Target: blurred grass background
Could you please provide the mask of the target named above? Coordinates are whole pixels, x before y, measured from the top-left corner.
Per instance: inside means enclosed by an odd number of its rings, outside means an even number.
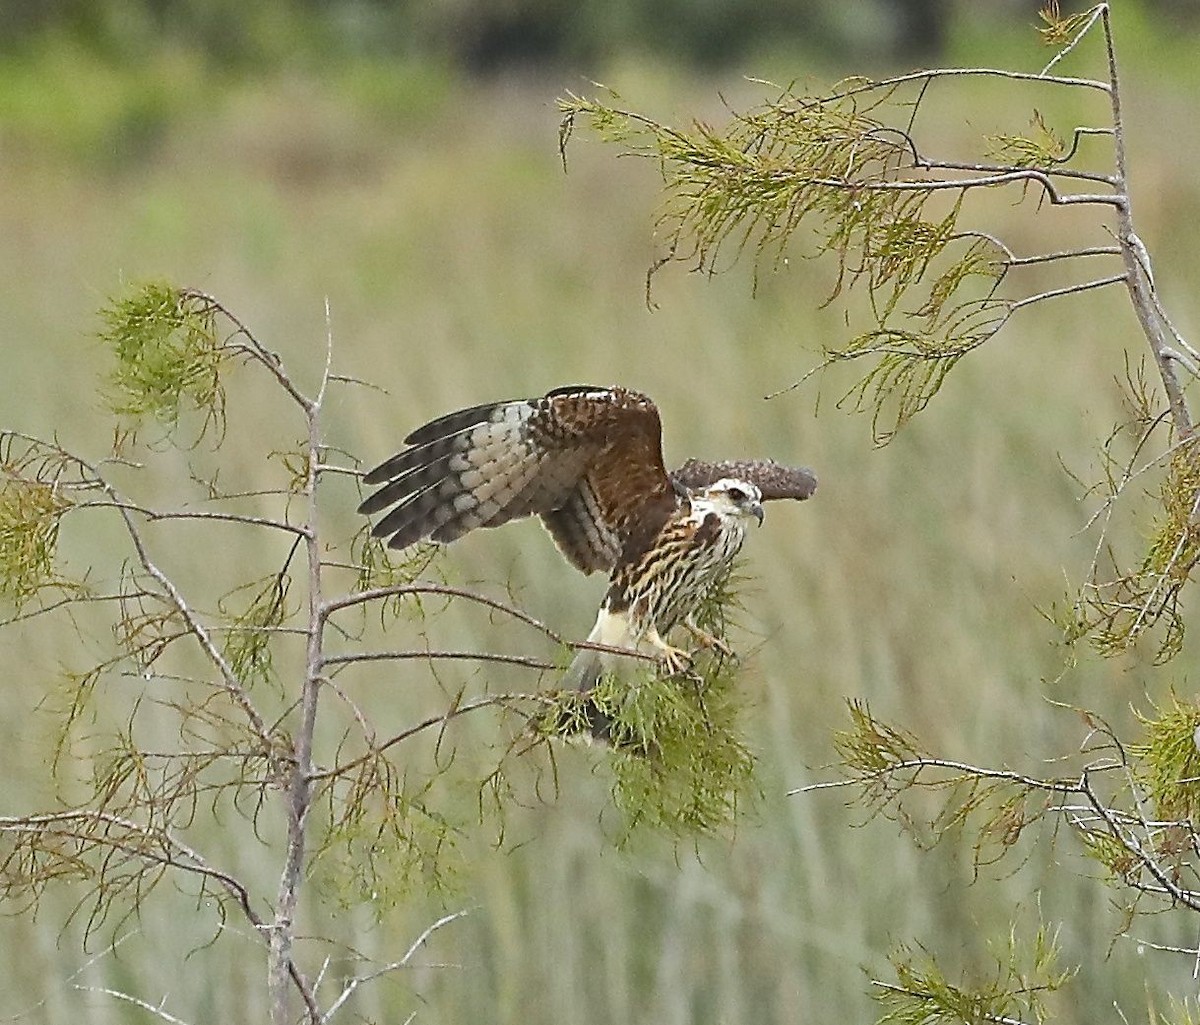
[[[964,970],[987,973],[989,945],[1043,921],[1060,926],[1065,961],[1084,968],[1058,1012],[1063,1023],[1145,1019],[1145,1005],[1196,993],[1192,961],[1113,939],[1123,924],[1094,868],[1043,831],[975,882],[966,844],[921,851],[889,821],[867,821],[836,792],[786,798],[785,790],[823,779],[846,698],[861,698],[947,756],[1041,772],[1082,741],[1081,719],[1048,701],[1086,704],[1125,728],[1171,685],[1190,694],[1196,643],[1165,671],[1136,654],[1108,662],[1066,651],[1042,614],[1080,578],[1095,539],[1078,535],[1090,509],[1065,470],[1094,475],[1098,445],[1123,415],[1118,384],[1126,351],[1142,358],[1135,320],[1116,292],[1040,307],[956,371],[934,406],[885,450],[871,448],[868,422],[833,410],[849,378],[829,377],[767,402],[762,396],[798,379],[845,329],[840,310],[822,307],[833,269],[798,259],[751,290],[748,266],[707,281],[673,267],[658,277],[652,313],[641,290],[654,250],[655,168],[578,139],[565,176],[558,161],[556,95],[601,79],[633,106],[667,118],[721,117],[721,96],[737,107],[762,95],[742,74],[815,83],[922,62],[1040,67],[1029,5],[931,4],[937,31],[907,29],[890,5],[780,5],[781,19],[743,37],[675,3],[651,20],[637,3],[582,5],[574,33],[559,4],[487,5],[144,3],[5,5],[0,75],[0,336],[5,346],[2,422],[100,457],[112,429],[94,390],[103,366],[94,311],[127,281],[159,276],[215,293],[310,383],[323,360],[328,298],[338,368],[388,390],[339,392],[330,409],[329,439],[369,463],[392,450],[409,428],[449,408],[572,382],[621,383],[648,391],[662,407],[668,460],[753,453],[812,464],[822,481],[813,503],[776,510],[750,543],[741,648],[764,797],[728,836],[683,849],[649,842],[616,852],[602,756],[564,752],[557,799],[512,809],[502,849],[487,830],[461,839],[457,887],[448,894],[413,890],[377,912],[340,909],[334,891],[305,928],[393,958],[445,907],[473,909],[431,942],[428,963],[365,988],[354,1006],[363,1021],[606,1023],[871,1021],[867,969],[878,977],[895,943],[921,943]],[[80,951],[81,919],[62,924],[78,893],[52,892],[41,912],[0,919],[0,1008],[27,1021],[143,1022],[156,1019],[86,988],[127,989],[193,1023],[264,1019],[259,944],[186,894],[163,888],[117,931],[129,938],[99,958]],[[1194,4],[1119,3],[1115,18],[1126,89],[1136,216],[1176,323],[1193,339],[1200,330],[1191,227],[1200,215],[1200,137],[1192,128],[1199,77]],[[46,695],[82,655],[70,633],[32,629],[3,635],[2,813],[40,809],[51,796]],[[567,634],[585,634],[603,585],[568,573],[536,524],[468,537],[443,556],[446,573],[503,594],[506,581],[528,610]],[[1022,129],[1034,106],[1062,130],[1105,114],[1061,95],[971,86],[941,108],[942,144],[965,149],[982,131]],[[263,454],[296,440],[251,381],[234,382],[223,478],[275,486],[282,471]],[[437,681],[381,672],[342,678],[360,704],[399,727],[445,706],[445,693],[479,681],[457,667]],[[1055,245],[1078,220],[1003,197],[990,205],[994,228],[1022,251]],[[195,842],[270,893],[276,862],[232,817]],[[232,533],[216,548],[167,548],[174,571],[227,578],[264,553]],[[529,637],[454,609],[433,630],[453,646],[528,650]],[[72,569],[109,556],[113,537],[68,531],[63,547]],[[1162,916],[1130,934],[1194,948],[1196,923]],[[495,721],[461,724],[466,745],[494,740]],[[99,722],[125,715],[120,688],[100,696]],[[353,531],[355,497],[348,487],[334,529]],[[1095,44],[1071,68],[1099,75]],[[164,489],[181,478],[186,452],[161,476]],[[531,53],[532,24],[558,28]]]

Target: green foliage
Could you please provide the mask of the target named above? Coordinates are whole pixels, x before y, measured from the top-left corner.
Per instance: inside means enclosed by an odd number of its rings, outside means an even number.
[[[1055,935],[1042,926],[1028,946],[1019,943],[1014,933],[1009,935],[1002,951],[996,956],[990,977],[952,982],[932,954],[900,945],[889,958],[896,977],[896,984],[877,982],[873,996],[885,1008],[876,1025],[982,1025],[989,1022],[1047,1021],[1051,1017],[1045,999],[1063,988],[1075,974],[1075,969],[1059,968],[1060,949]]]
[[[1086,632],[1099,650],[1106,654],[1121,654],[1145,636],[1158,631],[1154,652],[1155,663],[1164,664],[1178,653],[1183,643],[1186,625],[1182,604],[1183,591],[1200,557],[1200,520],[1197,516],[1197,506],[1200,501],[1200,439],[1193,437],[1178,442],[1173,448],[1159,490],[1159,513],[1141,564],[1130,571],[1116,570],[1109,579],[1089,590],[1077,605],[1075,633]]]
[[[702,656],[695,674],[664,676],[654,671],[641,672],[631,681],[609,674],[589,693],[561,692],[533,724],[534,733],[544,737],[594,736],[607,745],[613,778],[612,797],[623,818],[622,844],[638,833],[657,832],[680,838],[703,835],[730,825],[745,802],[754,795],[754,756],[746,744],[739,722],[745,700],[736,683],[737,672],[727,661]]]
[[[840,402],[852,404],[856,411],[871,411],[873,432],[877,441],[886,441],[927,406],[936,395],[945,379],[957,363],[975,344],[971,338],[933,340],[929,337],[902,329],[890,328],[869,331],[852,339],[845,348],[830,352],[833,359],[847,359],[869,356],[879,357],[877,363]]]
[[[1065,16],[1061,14],[1058,0],[1049,0],[1039,13],[1043,26],[1038,30],[1045,45],[1060,48],[1070,44],[1093,17],[1097,8],[1091,7],[1086,10]]]
[[[461,858],[458,846],[461,828],[435,807],[434,778],[412,786],[389,760],[381,756],[361,760],[355,772],[328,783],[324,802],[330,825],[321,835],[319,847],[312,861],[323,890],[345,908],[367,903],[379,917],[419,889],[424,893],[443,894],[453,886]]]
[[[892,122],[913,119],[896,88],[850,79],[823,98],[784,91],[758,108],[734,113],[721,131],[700,122],[678,129],[602,101],[569,94],[561,100],[560,147],[564,150],[581,119],[603,140],[659,162],[666,190],[657,226],[667,245],[647,280],[668,262],[679,260],[707,274],[721,269],[723,252],[731,248],[734,261],[749,250],[756,268],[781,267],[804,229],[813,255],[832,257],[838,271],[827,302],[856,286],[866,291],[875,324],[846,345],[827,347],[828,362],[872,358],[876,364],[847,396],[854,408],[872,411],[876,440],[883,443],[928,403],[959,359],[989,339],[1005,320],[1003,304],[989,298],[1005,269],[1001,252],[991,240],[958,227],[965,190],[925,187],[912,170],[916,146],[907,132]]]
[[[1200,1007],[1195,1000],[1185,999],[1181,1001],[1172,998],[1169,1002],[1169,1010],[1165,1013],[1161,1013],[1152,1005],[1149,1010],[1149,1025],[1200,1025]]]
[[[753,795],[754,757],[747,747],[738,724],[743,699],[736,686],[736,674],[727,666],[708,671],[701,682],[658,677],[641,681],[626,689],[611,682],[601,684],[593,695],[597,708],[611,719],[613,800],[624,816],[626,836],[643,829],[683,837],[711,832],[731,824],[742,804]]]
[[[125,589],[120,605],[120,613],[112,628],[113,636],[118,648],[124,657],[133,661],[139,672],[148,671],[171,644],[188,634],[177,609],[141,588],[138,580],[127,573],[123,584]]]
[[[1105,868],[1109,874],[1110,881],[1114,883],[1129,884],[1135,883],[1143,866],[1127,845],[1117,836],[1105,830],[1082,830],[1079,835],[1086,854]]]
[[[1165,708],[1155,708],[1155,715],[1138,717],[1146,734],[1143,743],[1130,746],[1130,753],[1136,760],[1138,776],[1155,808],[1157,817],[1168,820],[1200,819],[1200,750],[1197,732],[1200,728],[1200,706],[1195,701],[1181,700],[1172,692]]]
[[[1168,620],[1167,639],[1163,645],[1171,655],[1178,650],[1182,633],[1178,600],[1180,590],[1200,557],[1200,518],[1197,507],[1200,502],[1200,440],[1190,438],[1178,446],[1172,455],[1167,474],[1161,489],[1162,516],[1152,535],[1143,569],[1144,576],[1154,581],[1154,586],[1146,596],[1144,618],[1155,619],[1164,615]]]
[[[130,422],[134,429],[149,418],[173,432],[185,412],[198,411],[203,415],[203,431],[212,425],[223,428],[225,396],[218,371],[230,354],[216,328],[216,308],[197,296],[160,281],[138,286],[100,311],[105,326],[98,336],[116,359],[109,377],[108,404],[114,413]]]
[[[849,728],[835,732],[833,739],[834,746],[846,769],[866,782],[889,771],[926,756],[916,737],[908,732],[889,725],[874,717],[865,701],[851,699],[847,703],[851,721]]]
[[[1068,153],[1068,147],[1046,122],[1043,116],[1035,109],[1031,122],[1032,132],[1030,136],[999,134],[986,136],[989,157],[1003,162],[1013,167],[1046,168],[1062,162]]]
[[[931,755],[914,735],[875,718],[866,702],[847,701],[851,722],[849,728],[835,732],[833,740],[844,771],[855,787],[856,801],[870,811],[898,821],[919,843],[937,844],[952,835],[967,835],[976,869],[999,860],[1017,844],[1027,828],[1058,809],[1065,797],[1076,788],[1068,781],[1040,779],[1008,771],[986,769]]]
[[[54,556],[58,541],[60,520],[72,504],[52,480],[43,479],[47,468],[45,457],[11,434],[0,434],[0,597],[14,605],[18,612],[45,587],[58,582],[54,569]]]
[[[875,115],[891,96],[863,98],[858,79],[841,85],[825,100],[784,91],[761,107],[733,115],[724,131],[696,121],[687,128],[674,128],[603,102],[569,94],[559,102],[563,115],[559,144],[566,147],[577,120],[583,119],[599,137],[661,163],[667,192],[659,223],[668,241],[667,259],[680,259],[707,273],[716,270],[723,247],[732,245],[736,256],[750,246],[757,261],[780,261],[792,236],[802,227],[812,229],[817,254],[831,253],[841,269],[832,299],[845,287],[861,280],[889,312],[952,238],[957,209],[930,220],[924,211],[931,194],[914,190],[862,188],[885,182],[910,153],[906,140]]]
[[[256,682],[268,682],[273,674],[273,629],[282,625],[287,615],[286,606],[290,575],[283,573],[242,585],[219,602],[219,609],[226,624],[222,652],[234,674],[248,686]]]

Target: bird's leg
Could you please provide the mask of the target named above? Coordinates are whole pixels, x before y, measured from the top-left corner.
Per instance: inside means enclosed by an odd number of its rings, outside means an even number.
[[[729,644],[723,639],[708,632],[699,626],[689,615],[684,621],[684,625],[702,647],[713,649],[721,655],[728,658],[737,659],[736,654]]]
[[[693,660],[691,655],[687,652],[671,645],[660,636],[656,628],[652,626],[644,637],[658,651],[663,666],[669,675],[676,675],[690,668]]]

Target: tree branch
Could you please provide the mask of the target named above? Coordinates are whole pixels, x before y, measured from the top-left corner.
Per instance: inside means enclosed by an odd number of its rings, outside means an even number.
[[[87,986],[76,984],[72,987],[78,991],[105,995],[131,1004],[147,1012],[172,1025],[190,1025],[187,1022],[165,1011],[161,1004],[155,1006],[144,1000],[124,992],[105,987],[95,986]]]
[[[407,966],[413,956],[429,939],[436,931],[453,922],[466,916],[469,912],[466,909],[443,916],[427,927],[410,946],[401,958],[365,975],[355,976],[346,982],[341,992],[320,1019],[322,1025],[329,1022],[338,1011],[350,998],[358,987]]]
[[[409,595],[433,595],[462,598],[506,614],[534,628],[559,645],[566,643],[561,635],[544,623],[518,607],[469,589],[448,585],[427,583],[380,586],[325,601],[320,608],[321,621],[325,621],[337,611],[382,599],[402,597]]]
[[[326,770],[314,771],[310,777],[314,782],[335,778],[374,759],[390,748],[426,730],[473,711],[493,707],[508,707],[520,701],[534,702],[539,701],[548,702],[552,698],[546,694],[512,693],[485,697],[465,704],[455,704],[444,713],[429,717],[373,747],[368,752],[349,761]]]
[[[246,346],[235,346],[267,369],[290,397],[309,414],[314,401],[300,391],[289,376],[279,356],[265,347],[242,321],[212,295],[193,288],[185,288],[180,291],[181,298],[199,302],[210,311],[219,313],[235,327],[235,333],[246,340]]]
[[[541,671],[546,671],[558,668],[556,663],[527,656],[498,653],[443,650],[405,650],[399,651],[361,652],[324,657],[322,667],[380,661],[432,660],[463,660],[489,662],[522,666]]]
[[[1157,364],[1171,410],[1174,427],[1180,437],[1187,438],[1193,434],[1192,418],[1176,370],[1176,365],[1168,353],[1169,347],[1163,325],[1156,313],[1155,289],[1148,266],[1142,257],[1146,249],[1135,232],[1128,195],[1128,172],[1123,115],[1116,57],[1108,4],[1100,4],[1097,10],[1103,24],[1110,84],[1109,92],[1114,133],[1114,158],[1118,191],[1125,200],[1117,207],[1118,237],[1126,270],[1126,283],[1132,305]]]

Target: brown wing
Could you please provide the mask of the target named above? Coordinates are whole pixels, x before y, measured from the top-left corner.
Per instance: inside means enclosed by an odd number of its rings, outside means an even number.
[[[771,460],[754,460],[711,462],[690,459],[670,475],[673,482],[689,491],[696,491],[724,478],[732,478],[756,485],[761,491],[763,500],[784,499],[803,500],[811,497],[817,487],[817,479],[810,469],[803,467],[788,467]]]
[[[487,404],[451,413],[415,430],[406,440],[407,448],[365,475],[365,483],[384,485],[361,504],[359,512],[370,513],[391,508],[371,529],[376,536],[389,536],[388,546],[401,549],[425,537],[445,543],[476,527],[494,527],[518,517],[540,514],[565,555],[584,572],[610,568],[629,537],[658,528],[678,502],[662,460],[660,421],[656,407],[647,397],[625,389],[574,386],[555,390],[540,398]]]

